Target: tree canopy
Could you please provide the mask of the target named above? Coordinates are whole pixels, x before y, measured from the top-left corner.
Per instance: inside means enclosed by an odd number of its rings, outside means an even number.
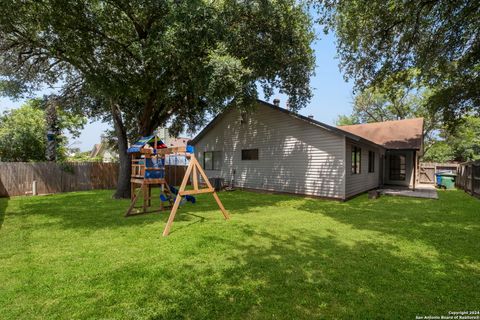
[[[309,79],[313,69],[313,54],[309,45],[313,38],[308,17],[302,7],[292,0],[270,2],[262,1],[182,1],[19,1],[11,0],[3,2],[0,13],[1,39],[0,46],[2,61],[0,73],[4,78],[3,90],[12,96],[34,89],[41,85],[62,82],[65,96],[82,88],[88,97],[125,103],[121,111],[135,116],[141,134],[147,134],[167,119],[189,126],[202,124],[205,111],[214,111],[234,99],[238,105],[257,96],[257,82],[270,94],[275,87],[288,95],[293,109],[304,105],[310,96]]]
[[[467,116],[458,123],[455,131],[453,131],[442,129],[440,133],[440,139],[433,144],[429,150],[425,153],[424,160],[438,162],[442,162],[454,160],[462,162],[464,161],[479,160],[480,158],[480,117]]]
[[[0,116],[0,161],[45,161],[46,157],[46,129],[45,111],[42,107],[43,102],[40,98],[28,101],[19,108],[6,111]],[[74,137],[78,137],[81,129],[86,122],[86,118],[71,115],[60,110],[58,115],[59,119],[59,128],[61,132],[68,132]],[[66,159],[66,149],[68,144],[68,140],[64,134],[57,137],[57,158],[61,160]]]
[[[352,114],[346,115],[340,115],[337,120],[337,125],[346,125],[403,119],[419,117],[424,118],[424,154],[421,160],[441,163],[451,161],[467,161],[480,159],[480,117],[468,115],[459,120],[453,130],[445,125],[440,114],[431,110],[427,106],[431,92],[423,88],[414,88],[403,86],[390,86],[385,85],[377,87],[371,87],[359,93],[354,97]]]
[[[326,31],[333,29],[338,39],[337,48],[341,68],[346,78],[355,79],[356,88],[362,90],[368,87],[375,86],[393,75],[397,75],[396,82],[401,83],[406,81],[403,72],[414,68],[419,71],[417,77],[409,80],[418,82],[433,90],[429,100],[429,107],[441,111],[447,124],[453,123],[468,112],[480,112],[480,41],[479,33],[480,19],[480,7],[477,1],[464,0],[458,1],[439,0],[435,1],[427,0],[360,1],[356,0],[319,0],[315,2],[320,12],[320,21],[325,27]]]
[[[83,113],[113,121],[119,147],[121,167],[117,196],[128,196],[129,165],[125,151],[127,147],[127,134],[148,135],[158,126],[172,121],[172,130],[178,132],[186,126],[191,130],[205,123],[206,113],[216,113],[229,102],[244,108],[257,96],[257,87],[262,88],[268,97],[276,89],[288,95],[290,107],[297,109],[305,105],[311,95],[309,81],[315,63],[310,45],[313,38],[310,20],[305,7],[294,0],[262,1],[236,1],[232,0],[214,1],[199,0],[187,1],[153,1],[21,0],[5,0],[0,8],[0,61],[1,91],[13,97],[37,89],[44,84],[61,86],[60,95],[69,107]]]
[[[337,125],[344,125],[364,123],[379,122],[412,118],[424,118],[424,148],[426,152],[435,141],[439,131],[443,125],[440,114],[428,108],[429,98],[432,93],[430,89],[404,83],[400,84],[394,81],[395,76],[389,78],[381,84],[369,87],[356,94],[353,99],[353,109],[351,114],[347,115],[340,115],[337,121]],[[410,70],[410,78],[416,73]]]

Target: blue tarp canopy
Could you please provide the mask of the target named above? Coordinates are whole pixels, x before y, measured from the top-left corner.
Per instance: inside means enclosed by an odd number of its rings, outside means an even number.
[[[129,148],[127,149],[127,153],[140,153],[141,149],[142,148],[148,143],[149,145],[153,147],[155,142],[155,135],[150,135],[152,136],[143,137],[134,144]],[[166,144],[164,144],[161,140],[157,138],[157,149],[160,149],[167,148]]]

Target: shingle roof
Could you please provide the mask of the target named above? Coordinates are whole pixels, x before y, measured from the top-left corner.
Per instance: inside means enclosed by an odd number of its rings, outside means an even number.
[[[90,157],[97,157],[99,154],[102,148],[102,143],[98,143],[100,144],[95,144],[93,147],[91,152],[90,153]]]
[[[423,143],[423,128],[424,122],[423,118],[413,118],[415,119],[410,119],[390,121],[353,125],[339,126],[338,128],[356,135],[380,145],[381,145],[387,149],[410,149],[421,150]]]
[[[169,140],[168,139],[167,145],[170,147],[179,147],[186,146],[191,139],[186,137],[180,137],[176,138],[173,139]]]

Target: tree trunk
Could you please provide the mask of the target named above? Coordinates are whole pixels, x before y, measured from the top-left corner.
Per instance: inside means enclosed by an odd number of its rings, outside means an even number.
[[[119,108],[116,103],[112,103],[111,109],[115,132],[117,137],[118,150],[119,154],[119,170],[117,186],[116,192],[113,196],[114,199],[130,198],[130,185],[131,167],[130,158],[127,153],[128,141],[126,131],[123,122],[121,113]]]
[[[54,97],[50,97],[47,102],[47,106],[45,110],[45,115],[47,130],[46,159],[48,161],[57,161],[57,145],[59,133],[58,119],[57,112],[57,103]]]
[[[156,134],[155,130],[156,130],[158,126],[157,123],[159,122],[151,120],[147,122],[139,124],[138,131],[138,135],[143,137],[148,136],[154,134]]]
[[[158,121],[153,116],[154,107],[154,103],[155,99],[153,93],[150,93],[148,98],[146,102],[142,113],[139,119],[139,132],[141,136],[147,136],[152,134],[154,129],[157,127],[153,124]]]

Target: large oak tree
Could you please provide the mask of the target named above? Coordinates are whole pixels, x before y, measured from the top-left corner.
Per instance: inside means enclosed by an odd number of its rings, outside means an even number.
[[[309,79],[313,71],[314,59],[310,44],[313,39],[310,21],[304,7],[294,0],[265,1],[261,0],[236,1],[232,0],[151,1],[111,0],[4,0],[0,9],[0,88],[5,95],[17,96],[32,92],[45,85],[62,85],[59,95],[71,108],[83,113],[113,121],[118,142],[121,170],[116,197],[128,197],[129,162],[126,153],[128,135],[148,135],[157,127],[171,121],[173,131],[179,131],[185,126],[192,129],[204,124],[206,113],[217,113],[230,102],[245,108],[257,95],[257,88],[263,88],[268,97],[275,89],[288,95],[290,106],[295,109],[302,107],[310,97]]]
[[[320,14],[320,22],[329,30],[333,30],[337,37],[337,49],[341,67],[346,77],[355,80],[356,86],[360,90],[381,84],[384,80],[395,75],[401,75],[413,68],[419,71],[418,76],[415,80],[418,84],[434,89],[428,103],[432,109],[441,111],[447,124],[470,112],[480,113],[480,6],[477,0],[393,0],[389,1],[381,0],[364,1],[360,0],[318,0],[313,2],[317,4]],[[406,78],[398,77],[398,83],[406,82]]]

